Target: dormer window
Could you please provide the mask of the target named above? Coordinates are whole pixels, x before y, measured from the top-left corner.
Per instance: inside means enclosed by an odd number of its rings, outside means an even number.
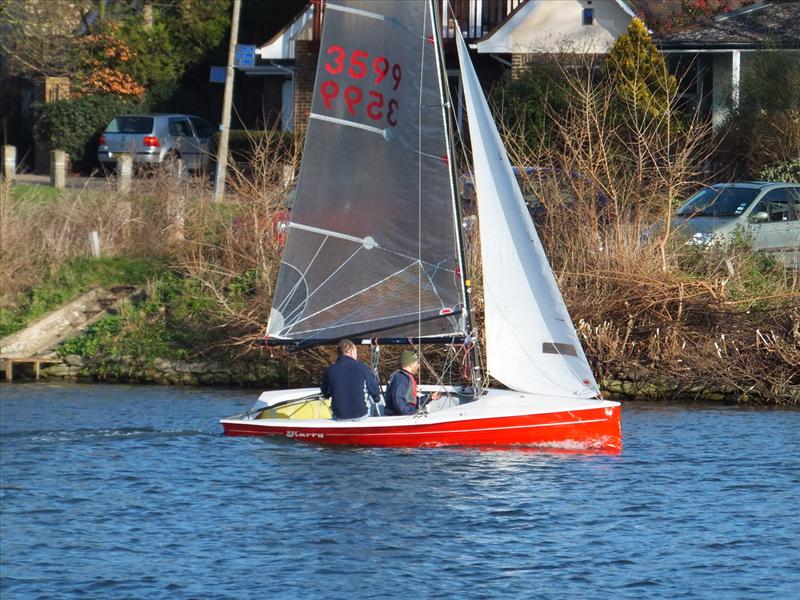
[[[594,8],[583,8],[582,21],[584,26],[590,26],[594,24]]]

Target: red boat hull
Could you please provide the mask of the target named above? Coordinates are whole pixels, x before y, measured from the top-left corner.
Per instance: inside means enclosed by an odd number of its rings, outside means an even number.
[[[231,436],[264,436],[281,437],[319,444],[390,447],[489,446],[505,446],[524,445],[582,450],[620,451],[622,447],[620,415],[620,405],[606,406],[585,409],[509,416],[468,419],[430,423],[365,426],[363,422],[349,426],[341,422],[335,427],[289,420],[279,423],[274,420],[266,423],[255,420],[222,420],[225,434]]]

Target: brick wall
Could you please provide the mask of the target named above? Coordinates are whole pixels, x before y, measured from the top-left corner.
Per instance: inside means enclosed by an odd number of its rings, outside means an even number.
[[[34,94],[34,102],[51,103],[60,100],[70,98],[70,77],[57,77],[49,76],[40,78],[35,81]],[[52,149],[49,144],[44,141],[34,141],[34,169],[37,174],[49,173],[50,169],[50,152]]]
[[[261,108],[260,127],[264,129],[271,129],[275,128],[280,129],[282,104],[282,86],[285,79],[281,77],[266,77],[261,90]]]
[[[511,70],[511,79],[517,79],[524,72],[528,69],[530,58],[528,54],[514,53],[511,57],[511,61],[512,65]]]
[[[298,134],[306,130],[311,107],[319,47],[319,42],[296,40],[295,45],[295,54],[294,103],[294,130]]]

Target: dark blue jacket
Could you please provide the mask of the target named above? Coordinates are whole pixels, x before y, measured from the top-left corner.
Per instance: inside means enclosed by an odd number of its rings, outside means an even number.
[[[376,377],[366,365],[348,356],[341,355],[334,364],[325,369],[322,380],[321,389],[323,396],[332,398],[333,417],[339,419],[351,419],[363,417],[369,414],[370,404],[369,397],[377,402],[380,397],[380,391]]]
[[[386,392],[386,409],[387,415],[409,415],[415,413],[418,407],[418,400],[415,396],[414,391],[415,386],[411,374],[403,370],[397,370],[390,377]]]

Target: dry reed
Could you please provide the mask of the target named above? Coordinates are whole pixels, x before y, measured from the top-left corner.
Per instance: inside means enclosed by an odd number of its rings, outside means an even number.
[[[613,92],[573,71],[569,109],[555,117],[554,144],[529,148],[520,126],[503,132],[514,163],[537,166],[529,183],[542,205],[536,213],[538,229],[580,336],[597,374],[604,379],[631,379],[678,382],[671,390],[720,389],[761,401],[796,403],[800,386],[800,288],[797,277],[778,269],[771,271],[766,286],[757,289],[751,284],[753,257],[739,248],[702,254],[667,235],[645,235],[654,221],[666,221],[676,201],[708,176],[701,170],[710,147],[708,126],[694,119],[676,131],[669,116],[652,122],[632,111],[627,120],[611,119]],[[104,189],[70,190],[51,203],[28,197],[12,198],[8,184],[0,189],[0,276],[4,300],[31,286],[66,259],[89,254],[88,232],[99,231],[103,255],[168,257],[179,272],[198,283],[199,293],[211,301],[203,319],[224,333],[225,344],[252,358],[272,354],[287,361],[291,384],[313,383],[332,354],[325,348],[292,354],[260,347],[280,260],[282,234],[277,227],[289,188],[288,175],[297,171],[298,154],[276,152],[268,137],[257,146],[251,164],[231,171],[225,203],[213,203],[206,181],[195,176],[178,181],[162,174],[136,180],[132,193],[124,197],[114,191],[112,179]],[[475,328],[482,327],[481,271],[476,229],[467,236]],[[384,368],[391,370],[397,353],[393,349],[384,353]],[[435,364],[443,364],[452,358],[445,352],[428,356]]]

